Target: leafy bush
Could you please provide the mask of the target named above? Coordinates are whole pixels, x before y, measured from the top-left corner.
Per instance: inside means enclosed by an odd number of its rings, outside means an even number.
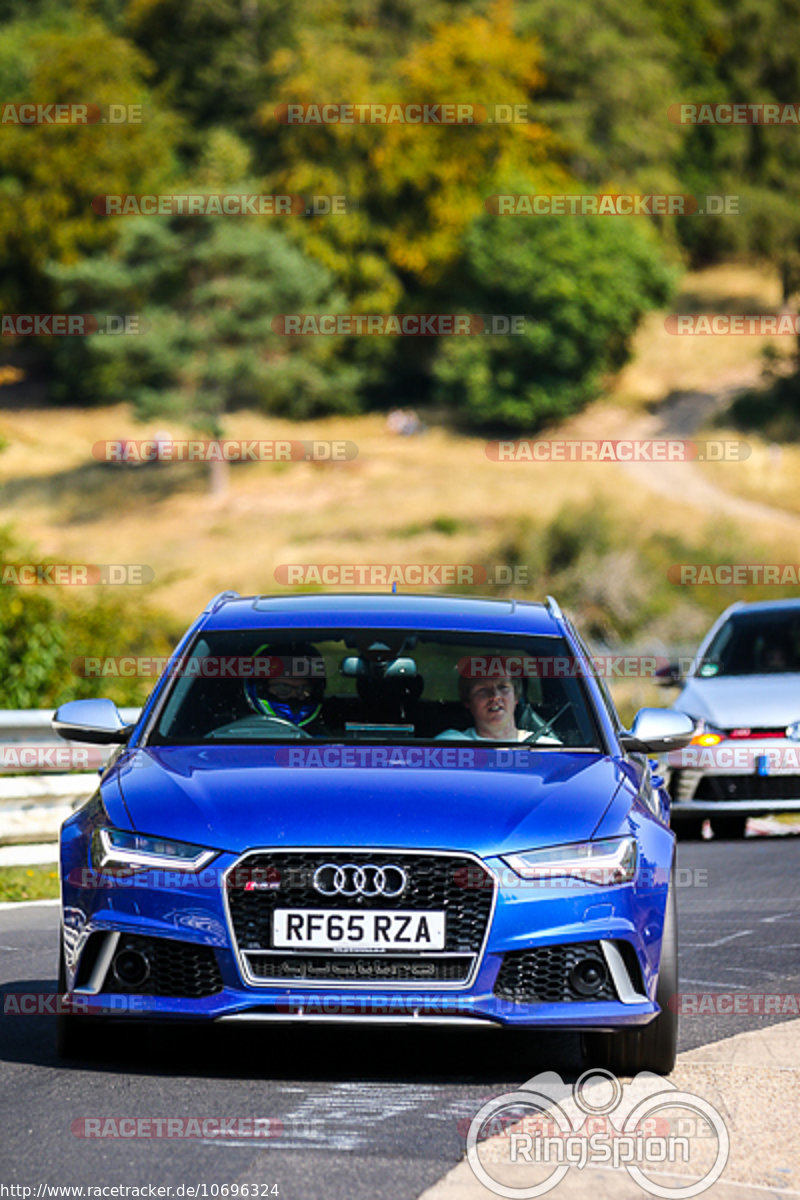
[[[437,380],[436,399],[452,408],[468,425],[530,431],[575,412],[598,393],[603,373],[620,368],[628,358],[630,340],[644,311],[666,303],[676,278],[665,262],[652,229],[625,217],[582,217],[494,216],[486,214],[477,220],[467,233],[460,300],[466,311],[523,316],[524,324],[521,334],[461,336],[443,340],[433,369]]]
[[[82,589],[19,585],[8,581],[0,584],[0,708],[53,708],[68,699],[107,696],[120,705],[141,705],[156,679],[110,676],[83,677],[80,664],[84,658],[126,655],[161,656],[170,653],[179,634],[173,622],[140,598],[140,593],[121,595],[119,591],[104,591],[100,586]],[[7,528],[0,531],[0,577],[11,580],[16,576],[5,568],[34,563],[45,565],[46,560],[29,551]]]
[[[494,560],[513,566],[527,566],[533,600],[552,593],[588,637],[609,645],[659,641],[670,646],[694,645],[725,606],[737,599],[750,600],[792,594],[793,588],[724,586],[718,585],[682,586],[669,577],[669,567],[683,563],[723,564],[769,561],[765,551],[744,541],[734,526],[719,525],[713,532],[699,531],[694,538],[632,531],[630,522],[597,497],[588,502],[567,504],[544,526],[528,518],[519,519],[493,553]]]

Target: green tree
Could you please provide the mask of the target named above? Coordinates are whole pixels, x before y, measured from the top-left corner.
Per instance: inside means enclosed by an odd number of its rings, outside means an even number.
[[[667,301],[675,276],[664,260],[657,236],[650,225],[638,226],[625,217],[493,217],[486,214],[474,223],[467,235],[465,256],[467,276],[461,300],[468,310],[522,316],[524,322],[521,334],[464,336],[442,339],[434,366],[437,400],[449,406],[466,423],[487,428],[533,431],[574,412],[597,394],[604,373],[619,369],[627,359],[631,337],[644,311]]]
[[[225,413],[239,406],[303,418],[329,411],[353,411],[357,406],[358,372],[337,358],[337,337],[284,337],[272,327],[280,314],[313,311],[335,312],[342,308],[328,271],[291,244],[282,232],[239,217],[143,218],[130,218],[111,253],[52,271],[68,310],[136,314],[142,332],[119,336],[60,340],[52,350],[59,380],[59,394],[87,404],[127,398],[142,418],[171,414],[192,420],[197,427],[218,438]]]
[[[603,189],[608,184],[647,191],[678,191],[674,162],[682,139],[681,130],[666,119],[667,107],[680,96],[676,71],[683,51],[680,41],[669,36],[646,1],[632,4],[627,0],[573,0],[568,6],[557,0],[520,0],[516,21],[521,34],[540,38],[543,82],[535,101],[535,116],[551,129],[557,155],[571,176],[587,187]]]
[[[62,28],[43,27],[37,23],[18,22],[6,29],[0,58],[0,90],[4,103],[70,103],[142,105],[142,124],[28,125],[5,123],[0,128],[0,257],[3,261],[0,297],[14,311],[51,311],[53,298],[45,270],[47,261],[72,262],[114,240],[115,227],[91,209],[95,195],[156,191],[172,169],[171,145],[176,123],[160,110],[146,84],[147,63],[135,48],[94,20],[82,23],[73,18]]]
[[[293,230],[308,252],[334,270],[354,312],[449,312],[459,291],[464,234],[503,174],[522,169],[543,190],[563,190],[568,178],[551,160],[549,134],[536,119],[522,123],[469,125],[343,124],[280,126],[280,166],[268,176],[271,189],[343,194],[358,205],[348,216],[304,223]],[[298,30],[295,44],[277,49],[271,66],[280,79],[274,102],[315,104],[331,99],[399,103],[470,102],[490,108],[497,103],[530,107],[542,83],[539,40],[515,33],[512,4],[500,0],[479,11],[435,4],[431,10],[446,18],[426,27],[420,21],[402,56],[386,62],[385,51],[365,52],[379,24],[365,17],[350,37],[341,32],[342,11],[356,9],[355,3],[333,5],[333,15]],[[365,338],[346,349],[351,358],[365,367],[373,403],[384,406],[413,395],[423,399],[429,383],[431,353],[435,348],[430,339]],[[276,130],[275,103],[260,111],[265,130]]]

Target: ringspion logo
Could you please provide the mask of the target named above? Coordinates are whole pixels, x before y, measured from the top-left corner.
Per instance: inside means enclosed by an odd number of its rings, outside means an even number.
[[[506,1093],[483,1105],[472,1119],[466,1137],[467,1162],[481,1184],[496,1195],[524,1200],[552,1192],[572,1169],[624,1170],[645,1193],[669,1200],[682,1200],[702,1194],[718,1180],[727,1165],[731,1141],[723,1117],[710,1103],[692,1093],[679,1091],[670,1081],[643,1070],[624,1085],[608,1070],[590,1069],[571,1086],[553,1072],[540,1073],[514,1092]],[[661,1182],[677,1176],[677,1187]]]

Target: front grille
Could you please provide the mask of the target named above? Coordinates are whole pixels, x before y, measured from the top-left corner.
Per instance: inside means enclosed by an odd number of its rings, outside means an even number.
[[[605,962],[599,941],[541,947],[505,953],[493,992],[499,998],[522,1004],[596,1000],[614,1000],[618,998],[609,974],[605,971],[605,983],[591,995],[583,994],[573,986],[569,974],[577,964],[590,960]]]
[[[379,851],[257,851],[242,858],[226,876],[227,897],[233,936],[250,983],[292,979],[321,982],[337,979],[366,984],[376,981],[399,984],[427,980],[458,985],[468,981],[485,938],[494,898],[494,882],[491,873],[480,863],[465,855]],[[400,954],[390,952],[331,953],[308,950],[288,951],[272,945],[273,912],[276,908],[366,911],[370,909],[441,912],[445,913],[445,945],[443,951]],[[312,885],[316,869],[323,864],[387,867],[392,864],[402,866],[408,882],[399,896],[323,895]]]
[[[106,991],[173,997],[200,998],[215,994],[222,990],[223,984],[215,953],[211,947],[164,938],[149,938],[142,936],[127,935],[120,938],[103,987]],[[135,985],[125,985],[114,975],[114,961],[126,950],[134,950],[144,955],[149,965],[149,974],[144,981]]]
[[[314,982],[335,980],[351,983],[375,982],[379,984],[397,982],[432,983],[452,983],[466,981],[472,962],[472,955],[418,958],[378,955],[307,955],[303,954],[258,956],[252,953],[248,958],[251,972],[260,979],[269,980]]]
[[[761,776],[754,774],[742,775],[706,775],[700,780],[694,795],[694,799],[712,801],[760,800],[775,801],[800,799],[800,775],[773,775]]]

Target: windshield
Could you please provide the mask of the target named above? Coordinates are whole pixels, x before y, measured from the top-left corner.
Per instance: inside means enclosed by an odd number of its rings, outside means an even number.
[[[147,740],[152,745],[257,743],[313,740],[324,742],[386,743],[430,741],[517,743],[544,749],[597,748],[600,743],[586,688],[566,643],[560,638],[373,629],[262,630],[208,632],[201,634],[175,668]]]
[[[695,673],[701,677],[787,673],[800,671],[800,608],[781,611],[744,612],[732,615],[715,635]]]

